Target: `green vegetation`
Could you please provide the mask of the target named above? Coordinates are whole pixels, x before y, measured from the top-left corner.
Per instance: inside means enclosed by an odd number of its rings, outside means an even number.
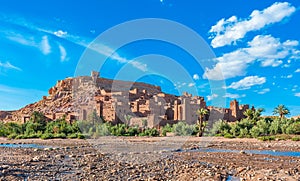
[[[205,117],[208,113],[208,110],[203,108],[199,108],[201,109],[198,109],[196,113],[199,117],[199,119],[197,121],[197,136],[201,137],[203,135],[206,125],[204,121],[204,115]]]
[[[283,105],[279,105],[274,109],[274,113],[279,114],[279,117],[271,118],[261,118],[261,113],[264,109],[259,109],[255,110],[249,109],[244,112],[246,118],[236,122],[230,123],[225,122],[227,121],[220,120],[214,123],[212,128],[210,131],[211,135],[216,136],[223,136],[227,138],[236,138],[234,137],[243,138],[256,138],[260,140],[266,141],[277,140],[285,140],[289,139],[296,140],[300,137],[293,137],[290,135],[300,135],[300,119],[295,120],[286,118],[283,116],[289,114],[289,110]]]
[[[48,139],[59,138],[63,139],[68,138],[77,138],[81,139],[86,138],[96,138],[102,136],[165,136],[169,133],[173,133],[177,136],[188,136],[192,135],[203,136],[203,133],[209,133],[210,136],[222,136],[226,138],[256,138],[263,141],[280,140],[286,140],[290,139],[294,141],[300,141],[300,119],[295,120],[283,117],[289,113],[289,110],[283,105],[279,105],[273,111],[280,116],[276,117],[262,118],[261,113],[264,109],[249,109],[244,112],[246,118],[236,122],[229,123],[223,120],[215,121],[210,130],[206,128],[207,123],[204,118],[209,112],[205,109],[199,109],[197,112],[199,119],[195,125],[190,125],[185,122],[179,122],[173,125],[167,124],[159,129],[155,128],[147,128],[147,120],[142,120],[142,126],[129,127],[127,124],[120,124],[112,125],[99,116],[94,112],[89,116],[88,120],[82,121],[78,121],[71,123],[66,122],[64,118],[53,121],[46,121],[48,120],[42,113],[34,112],[31,116],[29,121],[23,124],[19,124],[11,122],[7,123],[0,123],[0,136],[12,139],[18,139],[35,138]],[[123,116],[127,123],[128,123],[131,118],[130,114]]]

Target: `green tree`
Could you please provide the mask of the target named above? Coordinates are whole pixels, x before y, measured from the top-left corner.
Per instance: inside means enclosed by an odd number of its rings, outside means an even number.
[[[264,110],[263,108],[260,108],[256,109],[252,110],[254,109],[247,109],[246,112],[245,110],[243,114],[245,115],[247,119],[255,121],[258,121],[260,119],[261,115],[261,114]]]
[[[94,111],[89,115],[88,119],[91,123],[92,121],[93,126],[94,125],[97,123],[102,123],[103,122],[100,116],[98,116],[96,110],[92,110]]]
[[[208,110],[203,108],[201,108],[196,111],[198,112],[196,112],[199,117],[198,121],[197,119],[198,132],[197,136],[201,137],[203,134],[205,127],[204,120],[204,116],[208,114]]]
[[[35,126],[35,130],[37,130],[44,131],[47,123],[47,119],[44,115],[43,113],[36,111],[35,111],[31,114],[30,121],[31,121],[36,124],[34,124]]]
[[[286,115],[290,114],[290,112],[288,108],[283,105],[278,105],[278,106],[274,108],[273,114],[276,115],[274,114],[279,114],[279,115],[281,119]]]
[[[254,111],[252,109],[248,109],[243,112],[243,113],[246,117],[247,119],[252,120],[254,115]]]
[[[126,115],[128,114],[124,115],[124,118],[126,122],[124,123],[127,125],[129,125],[130,121],[132,117],[131,115]]]

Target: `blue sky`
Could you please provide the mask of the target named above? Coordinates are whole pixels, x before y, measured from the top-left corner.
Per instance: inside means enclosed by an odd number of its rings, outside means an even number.
[[[148,75],[141,77],[139,81],[160,85],[165,92],[179,94],[184,90],[192,92],[195,88],[198,94],[205,97],[209,105],[213,103],[212,101],[221,97],[226,100],[227,106],[230,99],[236,99],[243,103],[265,108],[265,114],[271,114],[273,108],[279,104],[285,104],[290,110],[292,115],[300,115],[300,65],[300,14],[299,10],[300,2],[296,0],[285,1],[255,0],[250,1],[234,0],[223,1],[215,0],[207,1],[191,0],[187,1],[165,0],[90,0],[86,1],[30,0],[26,1],[13,0],[1,2],[0,11],[0,110],[7,110],[18,109],[30,103],[40,100],[57,81],[74,75],[78,63],[89,44],[100,34],[110,28],[127,21],[144,18],[159,18],[171,20],[182,24],[193,30],[205,40],[217,57],[212,60],[215,65],[208,67],[198,67],[191,55],[177,46],[164,42],[149,40],[134,42],[120,48],[107,60],[101,70],[101,76],[108,78],[115,78],[117,73],[128,63],[129,74],[138,71],[144,72],[152,65],[162,66],[166,60],[157,56],[155,61],[138,59],[133,64],[127,61],[143,55],[155,54],[170,58],[178,63],[189,75],[190,79],[180,79],[181,75],[175,75],[178,80],[156,75]],[[226,91],[226,95],[220,95],[212,92],[209,81],[220,81],[219,70],[222,70],[222,75],[225,86],[219,88]],[[114,52],[114,48],[107,44],[102,44],[96,54],[107,56]],[[131,79],[124,76],[124,80]]]

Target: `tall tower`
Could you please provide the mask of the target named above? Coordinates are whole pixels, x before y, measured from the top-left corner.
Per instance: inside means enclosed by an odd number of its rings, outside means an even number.
[[[230,102],[230,109],[232,113],[232,117],[236,118],[235,119],[239,117],[239,104],[237,100],[235,98],[234,100]]]
[[[96,71],[92,71],[91,74],[92,79],[95,83],[96,82],[100,75],[100,73]]]

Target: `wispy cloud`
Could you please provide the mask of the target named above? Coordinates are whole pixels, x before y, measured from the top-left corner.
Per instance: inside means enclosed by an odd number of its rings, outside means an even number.
[[[288,75],[279,77],[285,79],[289,79],[293,77],[293,75],[291,74]]]
[[[222,56],[215,59],[216,65],[212,68],[206,68],[203,77],[208,79],[215,80],[226,79],[238,76],[242,76],[246,74],[247,68],[255,62],[259,62],[262,67],[266,67],[270,66],[272,67],[276,67],[283,63],[283,60],[289,59],[288,62],[293,57],[297,57],[300,55],[294,55],[298,52],[297,49],[299,42],[295,40],[288,40],[282,43],[279,38],[275,38],[270,35],[258,35],[253,38],[253,40],[249,42],[247,48],[240,48],[232,52],[223,54]],[[223,77],[219,75],[223,75]]]
[[[18,67],[13,65],[9,62],[8,61],[4,63],[3,64],[0,60],[0,68],[9,69],[11,69],[21,71],[21,68]]]
[[[62,62],[68,60],[66,59],[67,57],[67,53],[65,48],[60,44],[57,46],[59,46],[60,54],[60,59]]]
[[[268,88],[264,88],[266,89],[263,89],[259,91],[256,92],[259,94],[267,94],[265,93],[270,92],[270,89]]]
[[[31,36],[25,36],[26,33],[22,32],[22,35],[16,35],[16,33],[6,37],[7,38],[20,44],[35,47],[40,49],[42,53],[46,55],[50,53],[52,48],[49,39],[50,36],[55,36],[73,43],[78,45],[92,50],[98,53],[108,57],[121,63],[129,63],[134,67],[142,71],[147,71],[147,65],[139,62],[133,61],[124,57],[119,54],[112,48],[99,42],[100,43],[95,43],[92,38],[74,35],[66,31],[60,30],[56,30],[54,31],[49,28],[44,28],[36,26],[36,25],[21,18],[9,18],[5,20],[5,21],[18,26],[23,27],[33,32],[38,32],[37,37]],[[61,47],[57,47],[59,48],[61,57],[60,56],[61,61],[64,57],[64,53]],[[37,40],[38,36],[42,36],[42,39],[39,43]],[[57,41],[53,39],[50,41]],[[94,42],[91,44],[89,43]]]
[[[297,97],[300,97],[300,91],[299,93],[295,93],[296,98]]]
[[[50,52],[51,54],[51,47],[49,43],[48,36],[44,36],[43,35],[42,40],[40,44],[40,48],[43,54],[48,55]]]
[[[213,95],[208,95],[207,98],[208,101],[210,101],[218,97],[218,95],[216,94],[211,94]]]
[[[235,94],[227,93],[222,97],[226,98],[235,99],[241,98],[247,96],[245,94],[239,95],[240,94]]]
[[[212,26],[210,30],[212,40],[211,45],[215,48],[220,47],[231,44],[243,38],[248,32],[252,31],[256,31],[261,29],[269,25],[280,22],[285,18],[291,16],[297,9],[288,2],[277,2],[269,7],[261,11],[255,10],[251,13],[249,17],[242,19],[238,19],[235,15],[227,19],[224,18],[218,21],[216,25]]]
[[[300,72],[300,68],[299,67],[296,71],[295,69],[295,73],[299,73]]]
[[[264,77],[253,76],[249,76],[247,77],[246,77],[237,82],[233,82],[229,87],[228,85],[228,88],[240,90],[250,89],[253,86],[257,85],[261,85],[265,83],[266,82],[266,78]]]
[[[190,83],[189,82],[188,87],[192,87],[195,86],[195,83]]]

